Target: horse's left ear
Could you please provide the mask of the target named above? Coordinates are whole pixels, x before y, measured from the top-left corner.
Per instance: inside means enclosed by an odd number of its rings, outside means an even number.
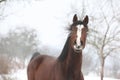
[[[75,14],[73,18],[73,23],[77,21],[78,21],[77,14]]]
[[[89,20],[88,16],[86,15],[83,21],[85,24],[88,24]]]

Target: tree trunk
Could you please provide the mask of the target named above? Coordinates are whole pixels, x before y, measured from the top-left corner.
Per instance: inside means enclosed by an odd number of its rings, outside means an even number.
[[[101,60],[101,74],[100,72],[101,76],[101,80],[103,80],[104,74],[104,67],[105,59],[103,57]]]

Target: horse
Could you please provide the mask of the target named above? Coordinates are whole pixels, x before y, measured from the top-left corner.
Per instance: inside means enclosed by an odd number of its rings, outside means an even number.
[[[32,58],[29,63],[27,69],[28,80],[84,80],[84,78],[81,70],[82,66],[82,51],[85,47],[87,35],[88,30],[88,26],[87,26],[89,19],[87,15],[85,17],[83,20],[78,20],[77,14],[76,13],[73,17],[73,22],[68,29],[69,30],[69,34],[66,41],[62,51],[60,55],[56,58],[48,55],[44,55],[40,54],[38,55],[36,52],[37,56],[32,57]]]

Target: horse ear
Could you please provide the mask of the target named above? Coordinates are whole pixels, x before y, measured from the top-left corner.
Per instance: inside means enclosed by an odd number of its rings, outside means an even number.
[[[85,24],[88,24],[89,20],[88,16],[86,14],[86,16],[83,21]]]
[[[73,18],[73,22],[74,22],[78,21],[77,14],[75,14]]]

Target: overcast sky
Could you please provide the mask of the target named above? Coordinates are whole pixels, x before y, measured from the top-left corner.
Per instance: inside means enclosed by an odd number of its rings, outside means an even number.
[[[5,16],[4,18],[0,20],[0,34],[6,34],[10,29],[14,30],[17,27],[26,27],[36,29],[38,36],[40,40],[43,45],[46,45],[58,48],[62,48],[67,37],[68,33],[64,28],[69,26],[67,25],[72,23],[72,18],[74,14],[75,13],[76,13],[80,16],[81,15],[82,7],[82,6],[85,6],[86,11],[84,15],[93,16],[98,16],[99,18],[99,14],[96,13],[101,13],[100,10],[100,6],[103,6],[103,12],[104,10],[106,15],[108,15],[108,12],[110,17],[113,14],[109,12],[111,11],[111,10],[109,6],[111,6],[105,2],[109,0],[84,0],[84,5],[82,3],[83,0],[28,0],[18,1],[14,0],[10,2],[7,2],[3,10],[3,11],[2,15]],[[90,20],[89,24],[90,26],[88,27],[91,27],[91,22],[92,21]],[[116,6],[115,9],[116,10],[117,10]],[[119,3],[120,1],[115,4]],[[91,19],[91,17],[89,18]],[[92,24],[94,24],[93,22]],[[114,5],[113,6],[114,8]],[[89,15],[90,14],[92,15]]]
[[[38,33],[39,38],[42,43],[42,44],[55,47],[55,46],[59,46],[62,47],[64,43],[67,36],[67,31],[65,31],[65,25],[67,25],[68,24],[66,14],[70,11],[70,6],[71,2],[70,0],[66,1],[62,0],[38,0],[34,1],[34,0],[32,1],[27,3],[21,1],[15,2],[17,1],[7,3],[4,9],[3,15],[5,15],[5,17],[4,19],[0,21],[0,33],[2,34],[6,34],[11,28],[12,30],[15,29],[17,27],[26,27],[36,29],[36,30]],[[71,18],[70,16],[69,18]],[[66,21],[67,23],[65,23]]]
[[[9,30],[13,30],[17,27],[26,27],[36,29],[37,33],[40,40],[43,45],[46,45],[54,47],[62,48],[66,40],[68,33],[65,29],[67,28],[64,28],[69,26],[67,25],[72,23],[72,18],[75,12],[76,13],[80,14],[79,11],[81,11],[82,7],[80,9],[79,6],[83,6],[82,4],[82,0],[63,0],[36,0],[16,1],[12,0],[14,1],[8,2],[6,3],[4,8],[2,12],[3,12],[2,15],[6,17],[0,21],[0,34],[6,34]],[[74,9],[73,13],[72,11],[71,13],[71,9]],[[77,5],[74,5],[75,4]]]

